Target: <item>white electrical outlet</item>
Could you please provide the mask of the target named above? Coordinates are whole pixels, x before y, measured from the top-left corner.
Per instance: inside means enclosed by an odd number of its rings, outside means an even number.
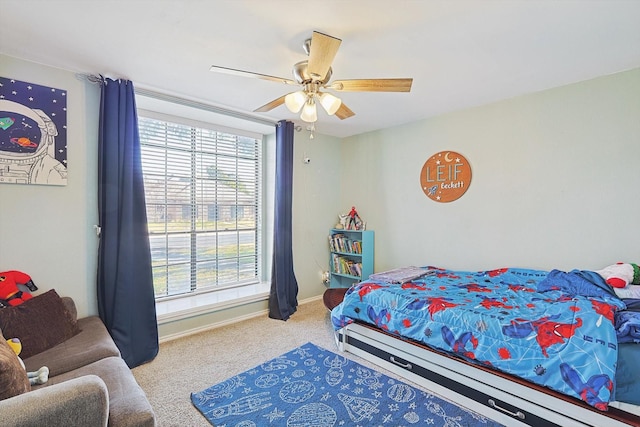
[[[322,281],[325,285],[329,283],[330,281],[330,273],[327,271],[326,271],[322,273]]]

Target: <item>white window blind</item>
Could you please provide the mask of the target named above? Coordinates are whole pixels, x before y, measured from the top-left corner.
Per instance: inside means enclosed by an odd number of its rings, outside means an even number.
[[[152,257],[154,286],[156,298],[188,294],[257,283],[261,275],[260,232],[259,228],[261,139],[255,137],[235,134],[227,129],[220,130],[191,123],[148,117],[139,113],[139,128],[149,234]]]

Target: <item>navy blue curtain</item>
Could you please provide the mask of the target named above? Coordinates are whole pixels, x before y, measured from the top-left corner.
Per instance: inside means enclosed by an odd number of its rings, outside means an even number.
[[[269,303],[269,317],[274,319],[287,320],[297,309],[297,300],[298,286],[293,267],[292,238],[292,200],[294,137],[294,126],[292,122],[283,120],[278,123],[276,129],[276,168],[275,191],[274,240],[271,285]]]
[[[131,368],[151,360],[157,355],[159,347],[149,240],[148,236],[146,210],[134,89],[132,82],[104,78],[102,83],[99,130],[98,201],[100,234],[97,279],[97,293],[99,314],[117,345],[127,365]]]

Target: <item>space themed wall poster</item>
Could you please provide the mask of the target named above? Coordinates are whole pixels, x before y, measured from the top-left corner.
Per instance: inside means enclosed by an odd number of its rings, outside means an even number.
[[[0,77],[0,184],[22,184],[67,185],[67,91],[8,78]]]

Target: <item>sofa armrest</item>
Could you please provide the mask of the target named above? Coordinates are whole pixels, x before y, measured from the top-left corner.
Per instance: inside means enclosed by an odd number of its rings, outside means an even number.
[[[107,426],[109,407],[108,393],[104,381],[95,375],[84,375],[61,383],[39,388],[11,398],[0,401],[0,420],[9,421],[12,426],[19,427],[42,425],[61,427]]]

